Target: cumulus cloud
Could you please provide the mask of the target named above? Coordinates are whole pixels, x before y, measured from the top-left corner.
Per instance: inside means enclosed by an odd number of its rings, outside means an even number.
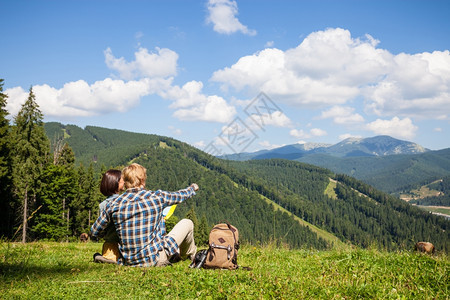
[[[245,90],[250,93],[265,92],[278,101],[302,107],[342,106],[351,100],[363,98],[366,112],[378,115],[448,119],[450,114],[450,54],[448,50],[429,53],[408,54],[402,53],[395,55],[386,50],[378,48],[379,41],[368,35],[362,38],[353,38],[348,30],[337,28],[331,28],[326,30],[310,33],[297,47],[283,51],[272,47],[241,58],[234,65],[215,71],[210,80],[220,83],[224,90],[232,88],[238,91]],[[347,119],[334,120],[338,122],[357,121],[362,117],[352,113]]]
[[[366,125],[366,129],[372,131],[378,135],[387,135],[398,138],[403,139],[410,139],[414,137],[418,127],[414,125],[411,119],[407,118],[402,119],[395,117],[390,120],[386,120],[378,119]]]
[[[175,85],[159,94],[164,98],[173,100],[173,102],[170,106],[170,108],[175,109],[174,116],[180,120],[189,121],[203,121],[225,123],[230,121],[236,113],[234,106],[229,105],[226,100],[221,97],[214,95],[209,96],[202,93],[203,83],[198,81],[191,81],[180,87]]]
[[[256,31],[251,29],[244,25],[237,19],[238,9],[236,1],[228,0],[209,0],[207,6],[209,14],[207,17],[207,23],[212,23],[215,31],[222,34],[231,34],[236,32],[240,32],[247,35],[256,35]]]
[[[290,130],[290,135],[296,138],[303,139],[308,139],[314,137],[318,137],[327,135],[327,133],[325,130],[317,128],[313,128],[308,132],[303,131],[305,130],[299,129],[301,130],[295,129]]]
[[[177,75],[177,66],[178,54],[170,49],[164,48],[156,48],[156,53],[149,53],[146,48],[140,48],[135,54],[135,61],[127,62],[124,57],[117,58],[114,56],[111,49],[107,48],[104,52],[106,65],[112,70],[117,71],[120,77],[127,80],[146,77],[149,78],[162,78]]]
[[[419,118],[442,119],[448,119],[450,112],[450,53],[447,49],[446,51],[436,51],[432,53],[423,53],[412,55],[402,53],[394,57],[392,65],[391,72],[387,73],[384,78],[375,84],[368,86],[364,89],[364,93],[367,103],[367,110],[377,115],[398,115]]]
[[[334,123],[344,125],[351,125],[364,122],[364,118],[359,114],[354,112],[355,109],[351,107],[335,106],[334,106],[329,109],[325,111],[323,111],[320,117],[321,119],[332,118],[334,122]]]
[[[82,80],[66,83],[62,88],[58,89],[45,84],[33,86],[33,91],[36,97],[36,101],[44,115],[48,117],[53,117],[66,118],[91,116],[116,111],[123,112],[139,104],[141,97],[154,93],[171,85],[171,79],[152,79],[146,78],[136,81],[130,81],[114,80],[109,77],[101,81],[97,81],[90,85],[86,81]],[[28,92],[19,86],[5,91],[8,96],[7,110],[13,115],[17,114],[21,107],[28,97]]]
[[[261,130],[259,129],[265,130],[265,126],[284,127],[293,127],[293,122],[283,112],[279,111],[274,111],[276,112],[269,113],[253,114],[248,117],[244,122],[253,130]]]

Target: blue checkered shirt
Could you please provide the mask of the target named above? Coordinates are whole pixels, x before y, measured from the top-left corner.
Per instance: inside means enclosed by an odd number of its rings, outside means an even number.
[[[123,258],[119,259],[119,264],[137,266],[152,266],[156,265],[159,256],[158,252],[165,249],[169,256],[179,252],[179,246],[172,237],[165,235],[165,223],[163,219],[162,212],[165,207],[183,202],[185,200],[195,195],[193,187],[189,187],[176,192],[156,191],[152,191],[139,188],[128,189],[125,193],[107,204],[105,208],[93,225],[91,229],[92,236],[102,237],[109,222],[113,221],[117,232],[121,241],[119,248]]]

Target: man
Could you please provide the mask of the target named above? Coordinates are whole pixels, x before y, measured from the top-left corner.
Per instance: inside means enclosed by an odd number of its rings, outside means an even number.
[[[193,196],[198,189],[198,185],[194,183],[187,188],[176,192],[156,191],[145,190],[146,169],[140,165],[134,163],[122,170],[126,192],[106,205],[105,209],[93,225],[91,229],[91,235],[99,237],[103,235],[109,221],[113,221],[120,240],[119,249],[123,257],[117,262],[123,265],[140,266],[164,266],[169,264],[168,260],[173,256],[193,259],[197,249],[193,235],[193,224],[191,220],[184,219],[177,223],[169,234],[165,234],[165,225],[162,214],[164,207],[180,203]]]

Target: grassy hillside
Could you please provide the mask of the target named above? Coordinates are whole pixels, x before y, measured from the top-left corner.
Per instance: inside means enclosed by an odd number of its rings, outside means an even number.
[[[179,206],[175,212],[177,217],[183,217],[193,207],[198,219],[205,218],[210,225],[226,219],[240,229],[244,241],[254,244],[273,242],[279,245],[285,244],[293,248],[321,249],[333,247],[347,243],[367,247],[374,245],[387,249],[410,249],[416,241],[426,240],[433,242],[440,251],[450,251],[449,222],[412,207],[355,180],[340,178],[338,184],[330,187],[330,178],[337,179],[335,174],[325,169],[301,163],[283,160],[273,160],[238,162],[220,160],[186,144],[169,138],[94,127],[79,128],[52,123],[53,132],[65,134],[67,142],[74,150],[77,161],[85,164],[94,161],[99,171],[102,166],[123,166],[133,161],[141,164],[148,169],[147,189],[179,190],[196,181],[201,188],[196,197]]]
[[[4,299],[135,299],[140,298],[163,299],[265,299],[273,298],[282,299],[448,299],[450,295],[448,282],[450,270],[450,263],[447,256],[429,256],[408,251],[398,252],[382,252],[375,250],[350,249],[345,251],[331,250],[326,251],[292,250],[268,246],[258,247],[245,246],[239,251],[238,260],[239,265],[253,267],[250,271],[242,269],[234,271],[194,269],[189,269],[187,260],[165,268],[135,268],[104,264],[96,264],[91,261],[93,253],[101,250],[101,243],[41,243],[16,244],[0,242],[0,290]]]

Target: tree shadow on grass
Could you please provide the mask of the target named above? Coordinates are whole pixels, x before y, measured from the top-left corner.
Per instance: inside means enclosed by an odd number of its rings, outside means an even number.
[[[0,262],[0,277],[3,281],[8,282],[19,281],[23,279],[49,279],[57,277],[58,278],[66,277],[70,275],[76,275],[87,270],[91,270],[95,273],[97,269],[94,262],[89,263],[84,261],[77,264],[71,263],[72,262],[57,261],[56,264],[42,265],[44,264],[38,265],[31,263],[10,263]],[[103,268],[114,267],[114,265],[103,264]]]

